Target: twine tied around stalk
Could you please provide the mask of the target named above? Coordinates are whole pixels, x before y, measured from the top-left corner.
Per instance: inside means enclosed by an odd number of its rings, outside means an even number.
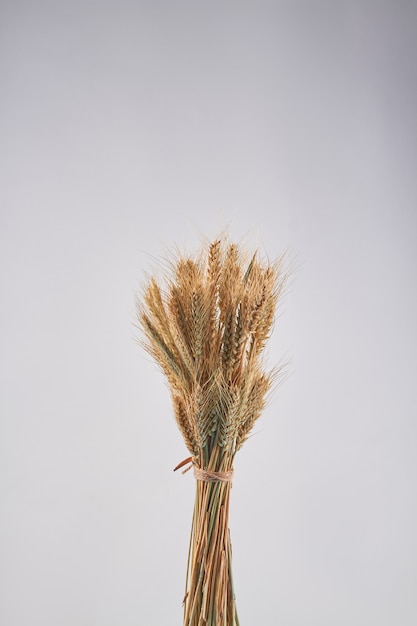
[[[194,477],[198,480],[206,482],[232,482],[233,476],[233,469],[228,471],[222,472],[213,472],[195,467],[194,468]]]
[[[233,469],[228,471],[220,472],[215,472],[203,469],[200,468],[194,465],[193,457],[189,457],[184,460],[175,467],[174,472],[182,467],[187,466],[182,473],[184,474],[192,468],[190,467],[194,467],[194,477],[198,480],[205,482],[232,482],[234,472]]]

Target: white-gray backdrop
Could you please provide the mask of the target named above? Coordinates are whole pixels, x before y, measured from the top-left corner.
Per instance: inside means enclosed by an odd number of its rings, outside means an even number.
[[[194,492],[193,477],[174,475],[171,468],[187,454],[173,419],[166,385],[156,367],[135,342],[134,295],[145,274],[175,244],[193,252],[203,235],[211,238],[228,224],[231,236],[258,246],[273,259],[289,246],[294,274],[269,351],[270,363],[289,360],[288,379],[276,394],[236,462],[231,519],[236,592],[242,626],[414,626],[417,622],[416,385],[416,268],[417,160],[416,113],[417,3],[412,0],[179,1],[5,0],[0,4],[1,54],[1,400],[0,623],[5,626],[179,626]]]

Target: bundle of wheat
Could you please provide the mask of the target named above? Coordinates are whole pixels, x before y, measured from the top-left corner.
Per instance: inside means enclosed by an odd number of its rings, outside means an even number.
[[[245,441],[265,404],[267,393],[278,370],[265,371],[260,357],[272,327],[276,306],[286,280],[282,257],[273,264],[261,262],[257,252],[249,259],[242,248],[221,238],[206,246],[197,258],[179,258],[162,289],[152,277],[138,306],[138,316],[145,335],[144,345],[160,366],[168,381],[177,423],[191,456],[177,467],[189,463],[193,465],[197,491],[192,525],[184,602],[184,626],[238,626],[231,567],[231,546],[228,525],[229,500],[234,457]]]

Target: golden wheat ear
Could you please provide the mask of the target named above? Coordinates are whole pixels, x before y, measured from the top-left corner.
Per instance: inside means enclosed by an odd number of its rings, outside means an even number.
[[[231,570],[231,547],[228,526],[228,515],[234,456],[249,436],[264,407],[275,374],[273,370],[266,370],[262,356],[273,327],[276,309],[285,288],[287,276],[283,256],[275,263],[263,262],[257,252],[250,255],[240,246],[220,237],[205,246],[197,257],[178,256],[170,266],[172,270],[161,285],[154,278],[150,279],[138,308],[139,323],[142,328],[145,348],[153,357],[167,378],[171,394],[175,419],[191,457],[178,465],[193,463],[197,487],[189,553],[184,602],[184,626],[239,626]]]

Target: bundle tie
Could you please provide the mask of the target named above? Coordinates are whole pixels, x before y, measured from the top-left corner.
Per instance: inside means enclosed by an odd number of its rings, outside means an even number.
[[[174,472],[175,471],[187,465],[188,467],[185,468],[182,473],[184,474],[194,467],[194,477],[198,480],[206,482],[232,482],[234,473],[233,469],[228,471],[220,472],[216,472],[203,469],[199,468],[194,465],[193,457],[189,457],[185,459],[174,468]]]
[[[232,482],[233,476],[233,469],[228,471],[222,472],[214,472],[194,467],[194,477],[198,480],[206,482]]]

